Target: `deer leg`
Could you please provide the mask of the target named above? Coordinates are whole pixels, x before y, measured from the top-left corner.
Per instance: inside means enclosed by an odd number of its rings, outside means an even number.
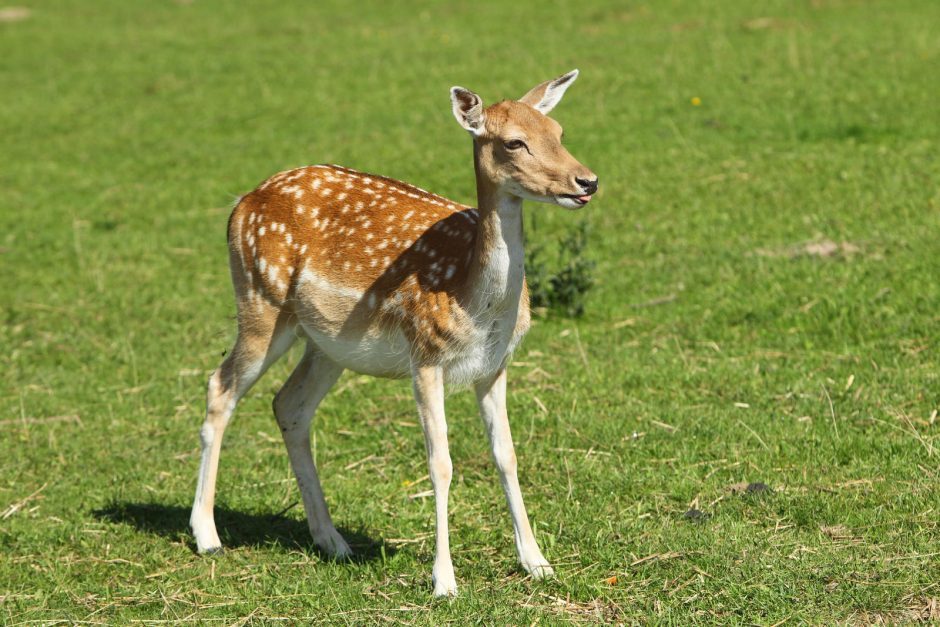
[[[201,437],[202,453],[196,491],[190,521],[199,553],[211,553],[222,550],[214,519],[214,501],[218,466],[223,434],[238,401],[252,386],[270,365],[283,355],[295,339],[293,328],[285,314],[278,315],[272,308],[267,313],[252,319],[250,324],[240,324],[238,337],[232,350],[220,366],[210,377],[208,384],[206,417],[200,433]]]
[[[447,431],[444,409],[444,387],[443,372],[440,367],[417,367],[413,367],[413,385],[420,419],[424,433],[428,458],[429,472],[435,500],[436,538],[436,551],[432,573],[435,596],[456,596],[457,589],[449,546],[448,523],[448,496],[452,475],[452,464],[448,448]]]
[[[492,453],[512,518],[516,550],[522,567],[535,579],[553,575],[553,570],[541,552],[534,537],[528,518],[518,481],[517,464],[506,408],[506,372],[504,368],[494,379],[476,384],[476,393],[482,419],[491,441]]]
[[[273,408],[283,437],[302,498],[310,532],[315,542],[325,553],[336,558],[346,558],[353,552],[333,524],[322,490],[310,447],[310,428],[312,419],[319,404],[342,373],[343,368],[321,353],[312,342],[308,342],[305,354],[274,399]]]

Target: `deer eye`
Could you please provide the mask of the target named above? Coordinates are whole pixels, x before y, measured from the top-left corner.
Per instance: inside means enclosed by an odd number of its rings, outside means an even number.
[[[525,143],[521,140],[517,139],[514,139],[504,143],[505,147],[509,150],[517,150],[521,148],[525,147]]]

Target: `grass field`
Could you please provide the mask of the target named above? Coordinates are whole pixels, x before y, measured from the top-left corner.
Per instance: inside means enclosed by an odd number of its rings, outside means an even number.
[[[558,622],[826,624],[940,619],[940,383],[937,340],[940,327],[940,2],[887,0],[422,3],[258,2],[22,1],[30,13],[0,12],[0,372],[0,623],[252,622],[552,624]],[[471,394],[457,391],[447,400],[455,478],[451,493],[451,540],[461,596],[451,602],[430,599],[433,515],[421,436],[408,383],[345,375],[315,420],[314,449],[334,518],[360,555],[353,563],[329,563],[314,550],[269,402],[300,352],[276,365],[242,402],[223,447],[217,518],[226,553],[214,558],[195,555],[188,529],[207,376],[234,339],[233,309],[224,226],[232,201],[275,170],[326,161],[400,178],[462,201],[474,202],[469,139],[451,117],[448,88],[463,84],[490,100],[515,96],[576,66],[582,75],[556,111],[572,153],[600,175],[601,194],[581,213],[528,204],[529,240],[545,245],[586,220],[597,282],[582,318],[538,317],[510,370],[510,408],[524,494],[541,545],[559,574],[553,581],[533,582],[516,567],[510,522]],[[741,493],[746,483],[765,483],[770,490]]]

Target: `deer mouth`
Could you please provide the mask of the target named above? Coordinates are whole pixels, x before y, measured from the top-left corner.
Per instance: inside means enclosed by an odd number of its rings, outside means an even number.
[[[579,206],[583,206],[587,204],[591,200],[592,196],[583,194],[582,195],[574,194],[560,194],[559,197],[569,199],[575,201]]]

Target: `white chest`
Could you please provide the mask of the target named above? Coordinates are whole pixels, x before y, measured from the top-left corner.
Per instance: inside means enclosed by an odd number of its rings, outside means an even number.
[[[460,383],[476,381],[495,373],[502,367],[522,336],[515,336],[519,315],[520,301],[524,277],[524,254],[522,246],[522,216],[518,207],[510,207],[499,215],[499,223],[502,236],[490,249],[483,263],[476,294],[470,301],[468,312],[473,322],[472,338],[458,354],[448,361],[444,371],[448,380]]]
[[[527,325],[520,325],[520,301],[524,279],[521,202],[515,199],[486,216],[489,236],[484,247],[479,245],[464,296],[455,293],[444,303],[435,301],[440,295],[405,289],[378,300],[363,292],[336,285],[326,278],[306,269],[300,273],[295,307],[302,326],[314,343],[338,364],[360,373],[388,377],[408,377],[415,356],[432,359],[443,367],[446,381],[453,384],[472,383],[493,375],[504,365]],[[418,285],[417,280],[403,286]]]
[[[466,341],[461,343],[461,348],[448,358],[444,364],[446,380],[451,383],[464,384],[477,381],[494,374],[502,367],[521,337],[515,335],[519,309],[518,295],[513,302],[502,302],[476,317],[474,327]]]

